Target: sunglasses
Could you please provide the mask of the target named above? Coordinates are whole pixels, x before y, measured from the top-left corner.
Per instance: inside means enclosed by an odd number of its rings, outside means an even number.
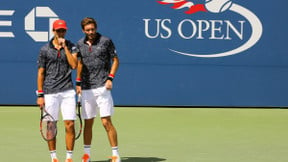
[[[66,29],[59,29],[57,30],[55,31],[57,32],[66,32]]]

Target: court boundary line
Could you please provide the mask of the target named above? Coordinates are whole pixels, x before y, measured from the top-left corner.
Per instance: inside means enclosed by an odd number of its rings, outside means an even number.
[[[232,108],[239,109],[237,108],[246,109],[288,109],[288,106],[208,106],[186,105],[116,105],[113,107],[117,107],[119,108],[123,107],[130,108]],[[5,107],[3,106],[10,107],[18,106],[25,107],[37,107],[37,105],[32,105],[34,104],[29,105],[11,104],[0,104],[0,107]]]

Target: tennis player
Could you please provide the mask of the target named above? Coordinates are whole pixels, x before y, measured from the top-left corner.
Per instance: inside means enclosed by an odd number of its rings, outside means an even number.
[[[77,56],[78,50],[74,44],[68,40],[65,40],[65,35],[67,30],[67,26],[65,20],[56,20],[53,24],[53,29],[54,37],[45,45],[40,49],[38,60],[38,75],[37,80],[38,96],[37,103],[40,107],[45,106],[46,111],[52,115],[57,122],[58,118],[58,115],[61,108],[62,116],[64,122],[66,133],[66,162],[72,162],[72,157],[74,146],[75,137],[74,122],[76,118],[75,103],[75,92],[72,81],[71,74],[72,69],[77,69]],[[48,141],[48,145],[52,161],[53,162],[58,162],[56,154],[56,136],[52,141]]]
[[[82,158],[82,162],[86,162],[90,161],[90,152],[92,137],[92,128],[96,115],[99,114],[103,125],[107,133],[110,144],[112,148],[112,162],[121,162],[118,150],[117,132],[112,123],[111,117],[114,111],[112,95],[111,96],[112,82],[119,65],[119,61],[112,40],[104,36],[97,32],[97,22],[92,18],[86,17],[81,22],[82,31],[86,35],[78,41],[77,46],[79,50],[80,59],[78,59],[78,63],[76,83],[77,94],[82,92],[82,113],[85,124],[84,129],[84,154]]]

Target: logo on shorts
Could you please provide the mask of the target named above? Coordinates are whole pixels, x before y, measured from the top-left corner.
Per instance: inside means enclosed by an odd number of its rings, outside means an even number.
[[[193,2],[185,0],[161,0],[156,2],[164,6],[168,6],[176,10],[180,10],[185,14],[191,15],[191,18],[185,19],[175,22],[175,20],[169,19],[154,19],[154,23],[152,19],[143,19],[145,26],[145,37],[152,39],[166,39],[179,38],[177,42],[171,45],[173,47],[166,47],[171,51],[178,54],[189,56],[210,58],[213,57],[223,57],[237,54],[247,50],[255,45],[261,38],[263,30],[262,24],[258,17],[252,12],[246,8],[233,2],[230,0],[205,0],[205,4],[194,4]],[[183,47],[178,47],[174,44],[182,44],[178,41],[195,41],[202,40],[215,42],[209,44],[216,44],[224,47],[214,49],[210,47],[201,49],[201,51],[195,49],[195,45],[192,49],[193,43],[191,43],[191,48],[180,49]],[[231,49],[231,45],[226,45],[224,44],[231,41],[238,42],[237,46]],[[204,13],[208,19],[209,16],[214,18],[209,20],[203,19],[203,15]],[[200,15],[202,19],[195,20],[195,17]],[[225,16],[221,15],[225,13]]]

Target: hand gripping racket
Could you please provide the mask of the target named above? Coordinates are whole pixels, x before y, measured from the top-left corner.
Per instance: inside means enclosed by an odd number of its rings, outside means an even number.
[[[57,121],[44,109],[46,108],[40,107],[41,111],[40,124],[40,131],[42,136],[44,140],[48,141],[52,140],[56,137],[57,133]]]
[[[74,122],[75,128],[75,140],[76,140],[81,136],[82,130],[82,125],[81,110],[81,96],[79,93],[76,106],[76,112],[77,118]]]

